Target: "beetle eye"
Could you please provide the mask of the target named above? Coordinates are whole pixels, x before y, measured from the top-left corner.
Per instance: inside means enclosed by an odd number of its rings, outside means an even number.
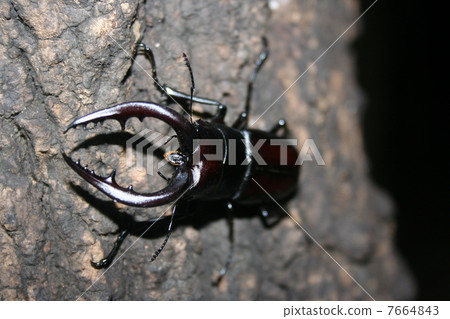
[[[184,162],[184,158],[180,151],[171,151],[164,154],[165,159],[172,165],[178,166],[183,164]]]

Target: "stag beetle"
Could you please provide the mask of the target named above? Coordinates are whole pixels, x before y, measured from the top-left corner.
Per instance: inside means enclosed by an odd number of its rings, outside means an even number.
[[[301,168],[295,164],[298,154],[296,148],[290,145],[284,146],[287,151],[287,158],[280,162],[280,141],[288,135],[285,121],[281,120],[268,132],[247,128],[251,96],[256,76],[268,55],[267,39],[263,38],[264,48],[260,54],[247,86],[247,93],[244,110],[230,127],[223,122],[228,107],[215,100],[193,96],[195,86],[191,67],[187,58],[183,53],[191,78],[191,94],[185,94],[159,82],[153,53],[150,48],[143,44],[137,44],[136,53],[142,52],[152,65],[152,74],[156,88],[168,97],[184,103],[183,109],[190,115],[188,119],[170,108],[150,102],[127,102],[97,111],[77,119],[66,128],[65,132],[80,125],[85,127],[89,123],[96,123],[111,119],[118,120],[123,130],[127,120],[133,116],[142,120],[146,117],[152,117],[167,123],[175,132],[180,148],[176,151],[165,154],[166,160],[176,168],[171,178],[165,178],[169,184],[160,191],[144,194],[134,191],[132,185],[126,188],[118,185],[115,180],[115,169],[108,177],[102,177],[82,166],[79,161],[74,161],[63,152],[63,156],[68,165],[85,180],[116,201],[132,206],[143,207],[154,207],[174,202],[171,215],[159,219],[170,221],[166,237],[160,248],[153,254],[151,261],[155,260],[166,244],[171,233],[174,217],[188,214],[189,204],[196,201],[225,201],[231,217],[233,205],[258,207],[265,221],[268,217],[267,207],[274,200],[284,200],[295,192]],[[192,120],[192,103],[216,106],[217,110],[209,121],[204,119]],[[121,243],[128,234],[128,230],[124,230],[119,235],[111,252],[99,262],[91,262],[93,267],[100,268],[108,266],[114,258]],[[206,145],[200,142],[206,139],[218,140],[224,151],[221,160],[207,160],[204,154],[215,154],[217,145]],[[225,274],[230,263],[233,244],[232,223],[230,223],[230,233],[231,249],[225,265],[220,272],[219,281]],[[260,163],[253,158],[255,145],[258,145],[259,153],[264,163]],[[264,190],[268,191],[272,198],[267,195]],[[278,143],[269,143],[275,139]]]

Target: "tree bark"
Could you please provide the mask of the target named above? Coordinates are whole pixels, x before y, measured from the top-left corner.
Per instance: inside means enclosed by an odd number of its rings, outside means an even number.
[[[0,299],[7,300],[290,300],[326,300],[409,299],[413,292],[413,283],[391,244],[395,228],[390,200],[373,186],[368,178],[359,122],[361,94],[354,78],[354,62],[348,46],[356,36],[358,27],[354,26],[328,50],[330,46],[359,15],[358,2],[301,1],[240,1],[202,1],[198,2],[118,0],[96,2],[38,1],[0,1],[0,190],[1,194],[0,209]],[[324,167],[310,160],[303,163],[298,194],[283,206],[301,226],[288,217],[272,229],[265,229],[257,216],[243,214],[235,219],[235,248],[230,270],[218,288],[211,285],[228,254],[227,221],[213,209],[206,211],[206,221],[187,220],[178,226],[158,259],[150,264],[151,253],[162,243],[165,234],[149,234],[139,239],[137,234],[126,239],[113,266],[105,273],[90,267],[90,259],[97,260],[109,251],[119,228],[126,227],[131,218],[141,221],[161,215],[169,206],[141,210],[117,204],[80,179],[63,161],[60,150],[73,153],[103,175],[118,167],[118,180],[123,185],[132,184],[139,190],[160,189],[165,183],[157,176],[150,176],[124,164],[124,142],[131,136],[120,132],[117,123],[107,122],[94,129],[63,132],[65,127],[77,117],[124,101],[141,100],[165,104],[165,98],[156,90],[150,77],[150,63],[141,55],[132,63],[134,44],[143,41],[154,50],[160,81],[189,93],[190,79],[180,53],[187,52],[193,69],[197,95],[219,100],[228,106],[227,123],[231,123],[241,111],[245,100],[247,82],[262,46],[261,37],[268,37],[271,55],[256,81],[250,118],[253,128],[268,130],[280,118],[286,118],[292,138],[298,138],[300,149],[307,138],[314,141],[325,162]],[[163,129],[156,121],[131,121],[126,130],[136,133],[145,127]]]

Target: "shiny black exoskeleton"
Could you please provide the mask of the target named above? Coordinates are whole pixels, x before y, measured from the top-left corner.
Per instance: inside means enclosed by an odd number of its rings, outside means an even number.
[[[270,140],[280,140],[286,136],[285,122],[281,120],[268,132],[247,128],[252,89],[257,73],[268,56],[267,40],[263,39],[264,45],[248,84],[248,90],[244,110],[230,127],[224,123],[227,107],[218,101],[193,96],[194,86],[192,73],[187,57],[185,60],[190,72],[192,84],[190,95],[175,90],[159,82],[153,53],[147,46],[140,44],[136,47],[142,50],[152,65],[152,73],[157,89],[173,99],[185,102],[185,112],[191,115],[193,103],[217,106],[216,114],[208,121],[201,119],[193,121],[192,117],[186,118],[168,107],[148,102],[127,102],[83,116],[69,125],[66,131],[73,128],[112,119],[119,121],[123,130],[127,120],[132,117],[137,117],[141,120],[146,117],[156,118],[164,122],[174,129],[179,143],[179,150],[165,155],[166,159],[177,168],[172,177],[167,179],[168,185],[160,191],[147,194],[141,194],[133,190],[132,185],[126,188],[118,185],[115,180],[115,169],[108,177],[100,177],[63,153],[63,157],[71,168],[84,179],[114,200],[128,205],[140,207],[153,207],[174,202],[171,216],[161,217],[170,221],[167,235],[162,246],[153,254],[151,262],[157,257],[164,247],[171,233],[174,216],[186,216],[186,203],[197,201],[225,200],[230,213],[234,204],[254,206],[259,207],[263,217],[267,217],[268,212],[264,207],[273,204],[273,200],[283,200],[295,192],[301,168],[295,164],[298,154],[295,147],[288,145],[286,163],[280,163],[280,145],[271,145]],[[110,254],[99,262],[92,262],[93,267],[100,268],[109,265],[123,240],[128,235],[128,229],[121,232]],[[221,160],[207,160],[204,154],[215,154],[217,145],[204,145],[200,142],[206,139],[218,140],[224,151]],[[251,146],[258,145],[258,152],[264,163],[254,160]],[[224,275],[230,262],[231,250],[225,266],[221,271],[220,279]],[[234,235],[230,234],[231,242]]]

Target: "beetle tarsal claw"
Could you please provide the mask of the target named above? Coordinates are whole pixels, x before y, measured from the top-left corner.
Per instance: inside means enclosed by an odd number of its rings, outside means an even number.
[[[73,161],[70,157],[63,153],[63,158],[72,169],[85,180],[91,184],[111,198],[125,204],[140,207],[151,207],[158,206],[169,203],[176,200],[185,193],[185,191],[189,188],[191,179],[188,172],[181,169],[177,170],[167,186],[161,190],[153,193],[143,194],[137,192],[133,190],[133,186],[123,187],[117,184],[115,177],[116,170],[113,170],[109,176],[103,177],[95,174],[94,170],[89,170],[86,166],[82,166],[79,160],[77,162]]]

